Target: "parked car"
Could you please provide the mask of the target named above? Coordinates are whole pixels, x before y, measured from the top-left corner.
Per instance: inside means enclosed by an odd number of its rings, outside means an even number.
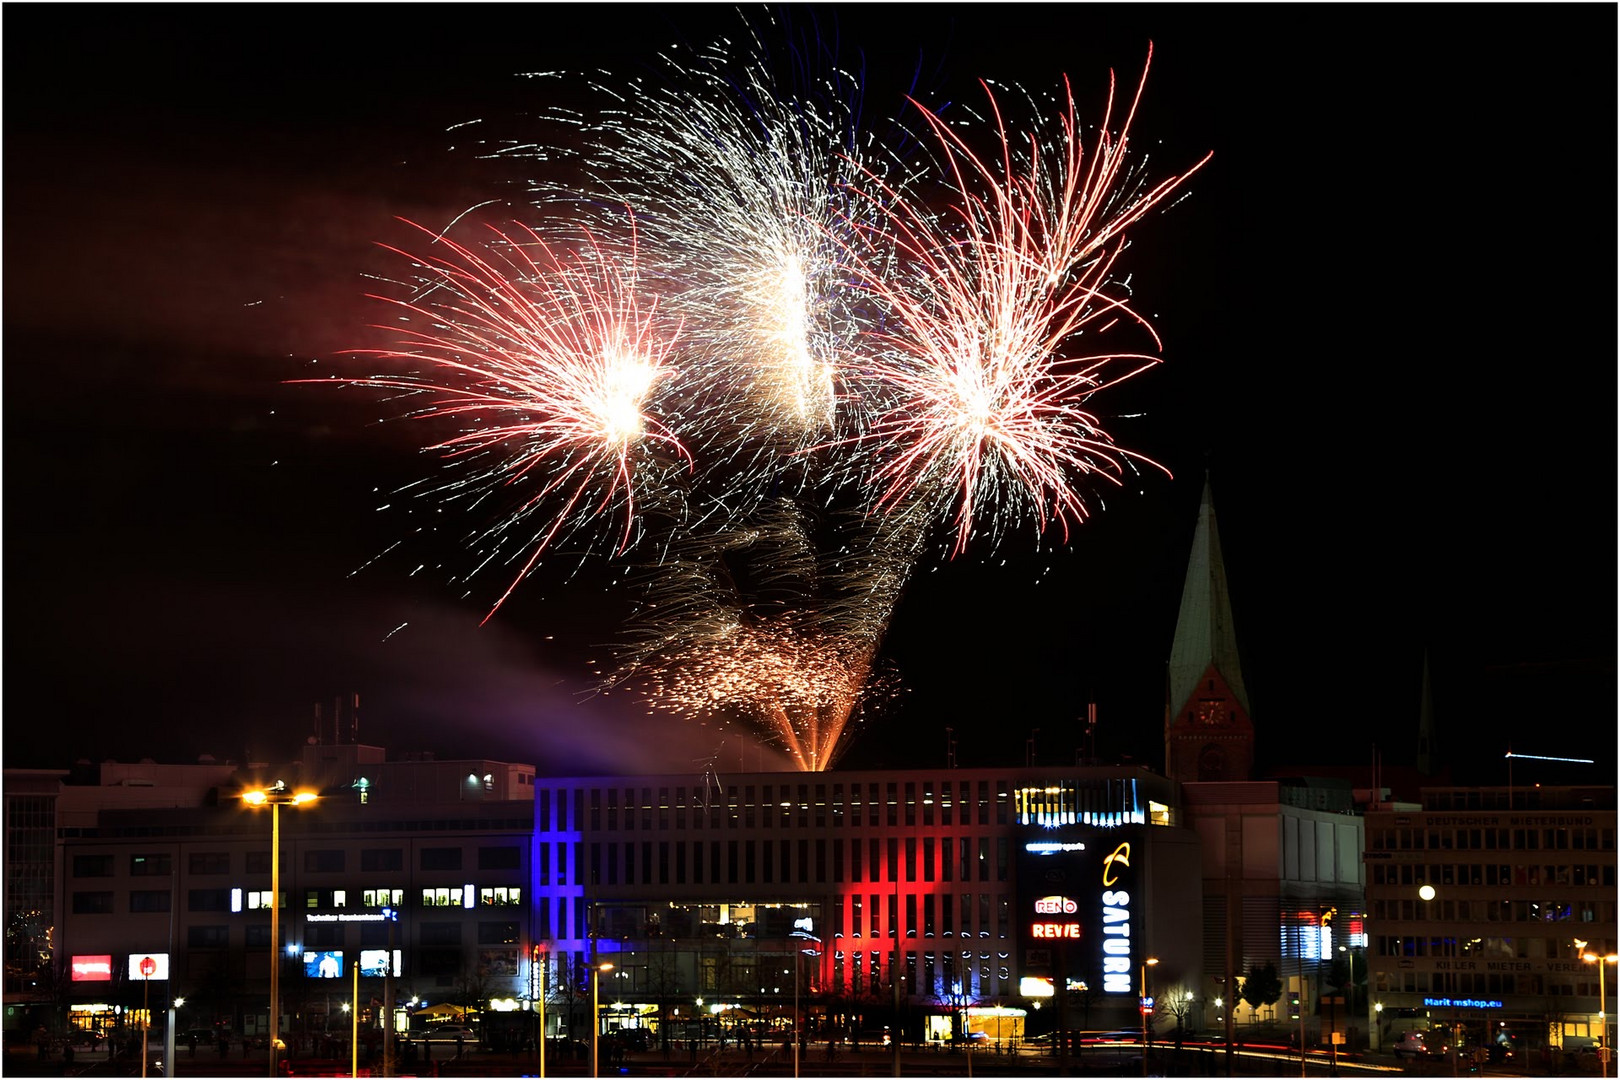
[[[476,1044],[478,1040],[478,1033],[470,1027],[456,1025],[435,1025],[425,1028],[411,1030],[408,1034],[408,1040],[414,1042],[445,1042],[454,1043],[459,1040],[466,1044]]]

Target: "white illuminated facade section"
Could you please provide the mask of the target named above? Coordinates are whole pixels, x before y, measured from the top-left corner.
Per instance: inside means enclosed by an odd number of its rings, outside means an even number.
[[[1098,785],[1076,780],[1065,780],[1047,784],[1021,787],[1012,791],[1017,824],[1048,828],[1075,826],[1106,828],[1149,823],[1149,811],[1139,799],[1134,778]],[[1153,824],[1170,824],[1168,810],[1163,804],[1151,803]]]

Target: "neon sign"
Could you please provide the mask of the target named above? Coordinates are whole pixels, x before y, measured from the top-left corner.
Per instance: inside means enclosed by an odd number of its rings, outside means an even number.
[[[1101,895],[1102,911],[1103,992],[1133,994],[1132,974],[1130,893],[1126,890],[1112,888],[1120,882],[1120,868],[1130,868],[1130,844],[1124,841],[1103,859],[1102,882],[1105,888]]]
[[[110,981],[112,977],[112,955],[76,955],[71,957],[71,981]]]
[[[1076,940],[1081,937],[1081,929],[1078,923],[1037,922],[1032,925],[1032,934],[1033,938],[1056,939],[1071,939]]]

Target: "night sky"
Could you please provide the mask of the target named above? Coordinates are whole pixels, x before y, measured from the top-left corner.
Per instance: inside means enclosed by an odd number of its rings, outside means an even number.
[[[1087,701],[1099,704],[1099,753],[1161,765],[1164,672],[1205,469],[1213,486],[1263,765],[1413,760],[1424,658],[1429,658],[1440,753],[1465,780],[1504,782],[1503,751],[1594,758],[1595,767],[1557,766],[1547,780],[1613,782],[1616,757],[1616,13],[1613,5],[928,5],[785,8],[794,33],[818,32],[865,79],[868,128],[885,130],[912,84],[939,100],[971,99],[980,76],[1049,90],[1067,72],[1087,123],[1099,117],[1109,68],[1132,86],[1152,41],[1154,62],[1136,129],[1161,176],[1215,152],[1180,204],[1133,230],[1135,297],[1162,337],[1164,363],[1119,397],[1115,437],[1169,467],[1110,492],[1065,547],[1037,552],[1029,538],[920,567],[894,616],[882,653],[906,690],[858,731],[844,765],[943,764],[951,727],[959,765],[1022,763],[1032,733],[1038,761],[1072,763]],[[411,432],[357,395],[288,383],[357,344],[377,312],[364,298],[406,219],[436,223],[512,190],[475,144],[486,135],[522,137],[568,82],[519,78],[533,71],[649,72],[661,44],[705,41],[739,25],[734,8],[684,5],[6,6],[4,155],[5,765],[63,768],[78,758],[286,760],[311,732],[314,705],[359,692],[362,740],[401,751],[528,761],[556,773],[771,764],[717,727],[646,715],[625,695],[592,696],[590,671],[619,637],[627,596],[612,559],[552,560],[484,627],[489,589],[469,597],[446,579],[455,551],[417,550],[384,503],[431,467]]]

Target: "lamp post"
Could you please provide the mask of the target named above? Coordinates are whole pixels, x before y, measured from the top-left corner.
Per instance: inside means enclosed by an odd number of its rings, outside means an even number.
[[[809,948],[799,944],[795,949],[794,982],[794,1008],[793,1043],[794,1077],[799,1077],[801,1030],[799,989],[801,964],[803,955],[819,956],[821,952],[813,947]],[[789,936],[793,938],[811,942],[818,947],[822,939],[805,931],[792,931]]]
[[[1606,1016],[1606,991],[1604,965],[1620,963],[1620,954],[1601,955],[1582,951],[1580,957],[1583,961],[1597,964],[1600,988],[1600,1004],[1599,1015],[1600,1031],[1598,1043],[1599,1048],[1600,1076],[1608,1077],[1607,1065],[1609,1053],[1608,1026]],[[1576,938],[1577,947],[1584,950],[1586,943]]]
[[[156,961],[148,956],[140,960],[139,967],[143,985],[142,1048],[141,1071],[140,1075],[145,1079],[148,1071],[148,1039],[150,1024],[149,999],[149,985],[152,977],[156,970]]]
[[[548,951],[544,945],[535,945],[531,961],[531,974],[537,975],[537,988],[535,998],[538,1015],[537,1061],[539,1077],[543,1079],[545,1075],[545,1051],[546,1031],[545,1010],[546,986],[546,964]]]
[[[1142,1063],[1143,1076],[1148,1076],[1148,1054],[1149,1020],[1151,1010],[1147,989],[1146,975],[1148,967],[1159,963],[1158,958],[1148,957],[1142,962],[1141,971],[1139,1008],[1141,1016],[1143,1058]]]
[[[597,964],[592,972],[592,1011],[593,1027],[591,1045],[592,1076],[600,1076],[599,1067],[599,1041],[600,1035],[599,990],[601,972],[613,970],[613,963],[604,961]]]
[[[167,1018],[168,1022],[165,1037],[164,1064],[163,1075],[172,1077],[176,1074],[175,1038],[176,1024],[176,1010],[185,1004],[184,996],[173,999],[167,1010]]]
[[[358,985],[359,965],[357,961],[353,964],[352,989],[352,1005],[346,1005],[345,1010],[351,1013],[351,1076],[358,1077],[358,1024],[359,1016]],[[387,962],[391,963],[391,956]]]
[[[1365,1013],[1358,1014],[1355,1010],[1357,987],[1354,971],[1354,956],[1353,949],[1349,944],[1342,946],[1338,946],[1339,950],[1346,953],[1349,975],[1349,996],[1347,1017],[1365,1019]]]
[[[269,788],[242,792],[241,799],[251,807],[270,806],[272,819],[272,843],[271,950],[269,1022],[269,1076],[276,1077],[279,1036],[279,972],[281,961],[279,927],[280,885],[279,860],[279,809],[281,805],[302,806],[318,798],[314,792],[304,791],[294,792],[288,789],[284,781],[278,780]]]

